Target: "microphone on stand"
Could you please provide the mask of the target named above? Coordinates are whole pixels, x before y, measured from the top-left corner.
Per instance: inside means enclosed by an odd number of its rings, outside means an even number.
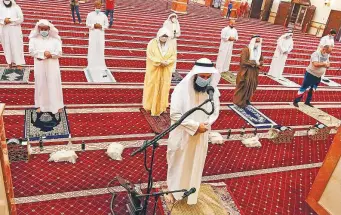
[[[213,95],[215,90],[214,89],[212,86],[208,86],[206,90],[207,94],[209,94],[209,100],[213,101]]]
[[[196,188],[192,187],[191,189],[185,192],[184,193],[182,197],[183,199],[196,192]]]

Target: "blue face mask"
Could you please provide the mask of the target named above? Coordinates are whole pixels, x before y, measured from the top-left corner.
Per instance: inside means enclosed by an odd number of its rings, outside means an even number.
[[[41,36],[43,37],[47,37],[49,35],[49,31],[40,31]]]
[[[95,11],[98,15],[99,14],[101,10],[99,9],[95,9]]]
[[[210,84],[211,80],[211,78],[209,78],[206,80],[202,78],[199,76],[198,75],[195,83],[199,86],[201,87],[205,87]]]

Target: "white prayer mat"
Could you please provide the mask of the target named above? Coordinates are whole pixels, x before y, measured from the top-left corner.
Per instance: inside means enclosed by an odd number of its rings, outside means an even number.
[[[225,80],[232,84],[236,84],[236,75],[228,71],[229,72],[225,72],[221,73],[221,77]]]
[[[299,105],[299,110],[304,113],[315,119],[321,123],[329,127],[334,127],[334,126],[338,127],[340,125],[341,121],[333,116],[332,116],[325,112],[317,108],[313,108],[304,104],[300,102]]]
[[[100,70],[86,68],[84,71],[86,78],[88,82],[97,83],[116,83],[116,81],[109,69],[102,69],[104,70],[98,69]]]
[[[35,109],[25,109],[25,138],[32,141],[37,140],[41,137],[45,137],[47,139],[52,139],[65,138],[69,137],[70,133],[69,124],[65,108],[64,107],[62,113],[53,114],[49,112],[45,112],[37,113]]]
[[[329,86],[333,87],[337,87],[341,86],[341,85],[337,83],[332,80],[327,78],[324,78],[320,81],[323,83]],[[330,80],[328,81],[330,82],[325,82],[324,79]]]
[[[276,78],[269,75],[266,77],[272,78],[270,79],[274,80],[284,86],[289,87],[300,87],[300,85],[288,79],[283,77],[281,78]]]
[[[0,68],[0,81],[3,82],[28,82],[29,78],[30,70],[29,68],[18,69],[14,68],[7,69],[9,68]]]

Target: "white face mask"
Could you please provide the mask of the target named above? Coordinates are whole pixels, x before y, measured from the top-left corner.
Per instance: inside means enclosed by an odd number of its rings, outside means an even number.
[[[99,14],[101,10],[96,8],[95,11],[98,15]]]
[[[163,37],[163,36],[158,39],[162,42],[166,42],[168,39],[168,37]]]
[[[47,37],[49,35],[49,31],[40,31],[41,36],[43,37]]]
[[[334,36],[330,35],[330,37],[329,35],[330,39],[334,39]]]

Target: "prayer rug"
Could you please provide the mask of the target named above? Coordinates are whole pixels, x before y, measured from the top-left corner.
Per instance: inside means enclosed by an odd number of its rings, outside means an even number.
[[[341,86],[341,85],[332,80],[327,78],[323,78],[322,80],[321,78],[321,82],[329,86],[336,87],[337,87]],[[330,80],[328,81],[330,82],[327,81],[327,82],[323,80]]]
[[[67,138],[70,134],[69,124],[65,108],[61,113],[52,114],[51,112],[45,112],[37,113],[35,109],[25,109],[25,138],[32,141],[37,140],[41,137],[48,139]]]
[[[5,68],[0,68],[0,81],[13,82],[28,82],[29,78],[30,69],[28,68],[19,69],[13,68],[9,69]]]
[[[252,126],[258,128],[270,128],[276,125],[278,125],[277,124],[257,109],[251,105],[246,106],[245,108],[241,108],[234,104],[230,105],[228,105],[230,109],[231,108],[233,110]]]
[[[300,87],[300,85],[288,79],[283,77],[281,78],[276,78],[269,75],[266,77],[268,77],[274,80],[284,86],[289,87]]]
[[[157,134],[161,133],[169,127],[171,122],[170,123],[169,108],[167,109],[167,113],[163,113],[159,116],[151,116],[144,108],[140,108],[140,112],[143,114],[149,125],[153,131],[153,132]]]
[[[116,83],[116,81],[111,72],[109,69],[97,70],[95,69],[90,71],[90,69],[86,68],[84,71],[86,78],[88,82],[103,83]]]
[[[228,71],[229,72],[225,72],[221,73],[221,77],[225,80],[232,84],[236,84],[236,75]]]
[[[306,114],[320,122],[329,127],[333,127],[336,126],[336,127],[340,126],[341,121],[333,116],[317,108],[313,108],[304,104],[304,103],[299,102],[299,107],[298,109],[302,112]]]
[[[187,199],[181,200],[176,203],[172,209],[172,204],[167,203],[164,197],[160,197],[159,206],[161,214],[168,215],[172,214],[173,215],[227,215],[236,215],[243,214],[237,206],[230,193],[227,189],[226,184],[222,182],[223,183],[219,183],[201,184],[200,191],[198,199],[198,203],[195,205],[187,205]],[[167,190],[167,188],[162,188],[163,192]]]
[[[178,72],[175,72],[172,74],[172,78],[171,83],[176,84],[177,84],[181,82],[183,78]]]

